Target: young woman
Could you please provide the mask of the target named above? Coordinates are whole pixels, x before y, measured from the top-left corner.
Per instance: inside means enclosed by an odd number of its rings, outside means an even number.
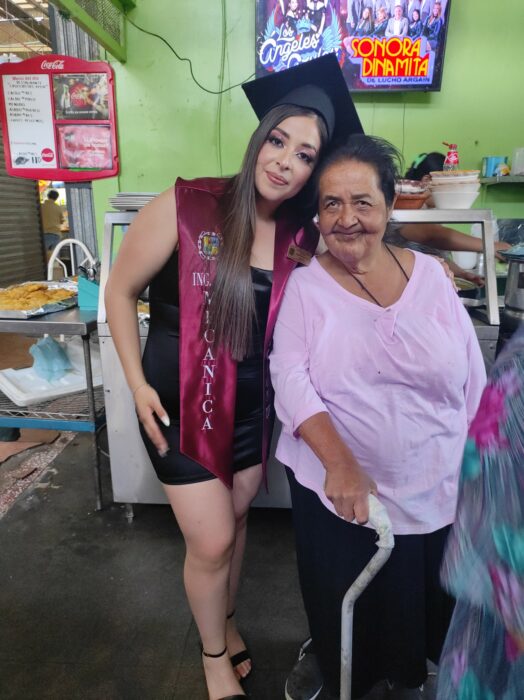
[[[250,673],[251,661],[235,624],[234,613],[246,535],[247,511],[261,483],[268,441],[272,399],[265,362],[283,288],[293,267],[316,249],[316,235],[303,229],[307,209],[300,204],[299,195],[313,172],[325,142],[339,130],[362,130],[334,54],[247,84],[244,88],[261,122],[251,138],[239,175],[229,179],[180,180],[141,211],[128,231],[107,284],[106,303],[112,334],[134,399],[146,448],[176,517],[186,543],[184,578],[187,595],[202,641],[202,659],[210,700],[244,697],[239,681]],[[149,283],[151,319],[146,349],[141,363],[136,314],[136,297]]]
[[[424,23],[422,34],[427,37],[428,42],[432,50],[435,51],[438,49],[441,33],[443,29],[444,23],[442,16],[442,8],[441,3],[437,0],[434,5],[431,14]]]
[[[381,38],[384,37],[388,22],[388,18],[387,11],[384,7],[379,7],[376,12],[376,19],[375,19],[373,36]]]
[[[373,32],[374,27],[373,20],[372,11],[370,7],[365,6],[362,11],[361,17],[357,25],[355,30],[354,35],[359,37],[371,35]]]
[[[408,32],[408,36],[413,39],[417,39],[421,35],[423,27],[422,22],[420,19],[420,10],[414,9],[411,16],[410,21]]]

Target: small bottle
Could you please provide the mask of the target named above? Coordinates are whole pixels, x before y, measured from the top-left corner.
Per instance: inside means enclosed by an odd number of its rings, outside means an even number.
[[[457,145],[444,142],[442,143],[448,147],[448,151],[446,157],[444,161],[443,168],[444,171],[454,171],[458,169],[459,163],[459,159],[457,149]]]

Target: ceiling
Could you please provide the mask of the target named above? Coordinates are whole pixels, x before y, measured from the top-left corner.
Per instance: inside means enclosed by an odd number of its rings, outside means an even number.
[[[48,13],[48,0],[0,0],[0,61],[3,55],[13,54],[22,59],[28,58],[37,54],[47,53],[51,52],[51,40]]]

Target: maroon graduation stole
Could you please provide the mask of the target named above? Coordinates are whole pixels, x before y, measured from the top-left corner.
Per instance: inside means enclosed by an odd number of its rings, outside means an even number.
[[[189,181],[178,178],[175,186],[179,247],[180,347],[180,449],[183,454],[199,463],[231,488],[233,481],[232,464],[236,387],[236,363],[227,352],[215,346],[213,330],[205,323],[222,237],[217,225],[220,220],[220,200],[224,193],[228,181],[224,179],[205,178]],[[268,421],[273,396],[267,362],[273,330],[287,279],[297,263],[288,257],[289,246],[314,252],[318,236],[313,233],[306,234],[293,217],[284,217],[277,220],[276,226],[273,283],[264,346],[265,357],[264,374],[264,398],[263,460],[264,468],[270,436]]]

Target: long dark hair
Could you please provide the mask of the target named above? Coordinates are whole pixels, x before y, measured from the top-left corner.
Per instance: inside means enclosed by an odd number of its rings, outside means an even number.
[[[252,350],[252,325],[255,314],[255,303],[250,268],[250,260],[256,222],[256,203],[255,170],[259,152],[271,131],[285,119],[295,116],[310,116],[316,118],[321,140],[321,149],[327,141],[327,130],[324,122],[315,112],[293,105],[279,105],[268,112],[263,118],[251,138],[245,154],[240,172],[232,178],[223,201],[222,232],[224,243],[218,260],[216,277],[213,286],[209,311],[209,327],[214,329],[215,343],[226,348],[235,360],[241,360]],[[306,186],[300,193],[286,203],[301,215],[304,223],[314,212],[312,205],[314,201],[311,189]]]

